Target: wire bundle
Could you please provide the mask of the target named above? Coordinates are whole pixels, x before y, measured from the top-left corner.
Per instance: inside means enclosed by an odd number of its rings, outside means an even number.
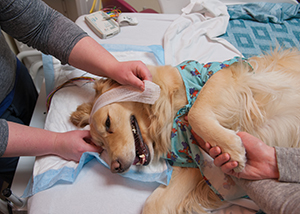
[[[112,18],[116,20],[117,20],[118,17],[121,12],[121,10],[116,8],[117,7],[109,8],[102,8],[101,10],[102,4],[101,0],[99,0],[98,11],[102,10],[104,12],[109,16],[109,19]],[[91,8],[89,12],[92,13],[94,12],[92,11],[94,11],[97,4],[98,0],[94,0]]]
[[[88,82],[86,83],[93,82],[97,79],[91,77],[87,77],[81,76],[82,77],[77,77],[70,79],[64,83],[57,87],[47,96],[46,105],[47,112],[48,112],[50,107],[51,101],[53,97],[56,92],[69,84],[74,83],[72,82],[80,81],[84,80]]]
[[[121,13],[121,10],[117,9],[116,8],[116,7],[112,8],[103,8],[102,11],[108,14],[109,17],[115,19],[116,21],[118,17]]]

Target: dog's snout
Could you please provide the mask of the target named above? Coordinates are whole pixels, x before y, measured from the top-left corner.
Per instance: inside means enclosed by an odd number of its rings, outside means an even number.
[[[111,166],[111,170],[113,173],[117,173],[121,171],[122,170],[121,166],[121,162],[120,164],[119,160],[114,160],[116,161],[112,161]]]
[[[126,164],[123,164],[121,160],[119,159],[112,161],[111,164],[111,171],[114,173],[121,173],[127,170],[130,166],[126,166]]]

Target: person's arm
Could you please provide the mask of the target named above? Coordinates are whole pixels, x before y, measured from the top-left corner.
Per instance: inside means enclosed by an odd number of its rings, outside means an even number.
[[[277,160],[277,164],[279,171],[279,181],[300,183],[300,161],[299,163],[300,157],[300,148],[293,148],[275,147]]]
[[[275,151],[274,147],[267,146],[267,145],[257,138],[245,132],[240,132],[236,134],[241,137],[243,143],[246,150],[246,156],[247,160],[245,168],[242,172],[238,173],[234,172],[233,168],[234,168],[239,164],[235,161],[230,161],[230,156],[231,155],[227,154],[228,160],[223,162],[221,153],[221,149],[218,147],[213,148],[209,153],[212,153],[213,157],[215,160],[215,165],[221,167],[222,171],[227,174],[232,175],[238,178],[242,178],[251,180],[272,179],[279,179],[279,172],[277,164],[277,160]]]
[[[195,134],[194,135],[197,141],[202,148],[209,153],[214,160],[215,165],[221,168],[223,172],[234,176],[238,178],[242,178],[252,180],[256,180],[272,178],[277,179],[280,181],[289,182],[295,182],[300,183],[300,165],[299,161],[300,155],[300,148],[295,148],[273,147],[268,146],[261,141],[257,138],[249,134],[244,132],[237,133],[241,138],[246,150],[247,161],[245,169],[240,173],[236,173],[232,170],[239,164],[235,161],[231,161],[229,153],[222,153],[221,148],[217,146],[212,148],[209,144],[204,142],[200,137]]]
[[[0,6],[1,10],[0,17],[1,29],[14,38],[41,51],[46,54],[50,54],[61,60],[62,64],[67,64],[70,53],[77,42],[83,38],[89,36],[82,29],[69,19],[47,5],[47,4],[40,0],[7,0],[5,1],[0,1]]]
[[[297,183],[292,183],[280,182],[273,179],[268,179],[253,181],[242,179],[234,179],[237,184],[244,189],[248,196],[259,206],[261,210],[268,214],[278,214],[299,213],[300,207],[300,185]]]
[[[227,153],[222,153],[221,148],[217,146],[213,147],[208,143],[204,142],[201,138],[194,133],[193,134],[199,145],[201,147],[214,159],[214,164],[219,167],[221,167],[221,169],[224,173],[240,178],[248,179],[253,180],[257,180],[271,178],[279,178],[279,173],[277,165],[277,161],[274,148],[266,145],[262,141],[251,135],[242,131],[237,134],[241,137],[243,143],[246,150],[246,154],[247,160],[246,165],[243,171],[237,174],[233,169],[239,165],[236,161],[230,161],[230,155]]]
[[[266,179],[253,181],[249,180],[241,179],[234,179],[237,184],[244,189],[247,194],[263,211],[267,213],[278,214],[295,213],[299,213],[300,207],[300,169],[299,165],[300,149],[298,148],[285,148],[275,147],[276,151],[276,156],[277,164],[279,172],[278,176],[270,176],[271,178],[274,177],[276,179]],[[264,157],[259,156],[261,148],[259,144],[257,147],[245,147],[248,154],[258,155],[258,157],[261,161],[261,165],[264,166]],[[270,174],[267,173],[269,170],[263,167],[261,169],[265,177]],[[248,141],[242,137],[244,145],[248,145]],[[275,158],[274,151],[270,150],[269,154]],[[244,134],[251,139],[254,137],[248,134]],[[221,164],[222,161],[219,161],[218,165]],[[230,163],[231,161],[227,162]],[[250,178],[246,177],[248,179]]]
[[[152,77],[148,69],[145,64],[140,61],[133,61],[119,62],[107,51],[99,44],[93,39],[89,37],[85,37],[78,42],[74,47],[71,52],[69,58],[69,63],[73,66],[97,75],[111,78],[122,84],[132,85],[144,90],[144,83],[140,80],[152,80]]]
[[[300,153],[300,149],[296,148],[285,148],[275,147],[275,149],[266,145],[258,139],[247,133],[237,133],[241,138],[247,153],[247,160],[245,170],[240,173],[234,173],[233,170],[238,164],[234,161],[230,161],[230,155],[222,152],[220,147],[211,147],[210,143],[205,143],[201,138],[194,133],[194,136],[201,147],[213,157],[215,165],[221,167],[223,172],[232,175],[235,182],[237,184],[244,189],[248,196],[265,212],[275,214],[298,213],[300,209],[300,187],[299,183],[300,175],[300,169],[298,161]],[[281,182],[276,179],[283,180],[287,182]],[[246,179],[238,179],[237,177],[241,178],[242,177]],[[299,182],[297,183],[287,183],[289,182]],[[250,179],[257,179],[255,180],[248,180]]]
[[[56,155],[68,160],[79,161],[82,154],[87,151],[96,152],[101,152],[102,149],[86,142],[91,138],[89,131],[85,130],[86,131],[78,130],[61,133],[52,132],[47,130],[26,126],[11,122],[7,122],[9,131],[7,144],[3,157],[28,156],[38,156],[51,154]]]
[[[50,54],[61,60],[62,64],[70,63],[73,66],[99,76],[103,76],[111,78],[122,84],[126,84],[134,86],[143,90],[144,86],[143,80],[153,80],[150,72],[144,64],[140,61],[119,62],[106,50],[78,26],[73,22],[61,14],[49,7],[43,2],[39,0],[9,0],[7,1],[0,1],[0,6],[1,10],[0,17],[1,28],[13,37],[41,51],[46,54]]]
[[[246,191],[248,195],[263,211],[267,213],[278,214],[295,213],[299,213],[300,207],[300,169],[299,165],[300,149],[298,148],[289,148],[275,147],[276,150],[277,164],[279,171],[279,176],[278,180],[272,179],[267,179],[254,181],[242,179],[234,179],[236,183],[240,186]],[[248,148],[248,152],[254,153],[257,148],[250,151]]]

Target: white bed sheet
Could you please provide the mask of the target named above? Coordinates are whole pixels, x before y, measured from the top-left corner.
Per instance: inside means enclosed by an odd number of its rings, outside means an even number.
[[[148,183],[136,181],[113,174],[107,168],[100,164],[96,160],[92,160],[85,165],[77,177],[73,184],[67,184],[63,182],[57,184],[51,188],[37,193],[28,199],[28,213],[36,214],[49,213],[73,213],[126,213],[140,213],[143,205],[146,199],[158,185],[157,183]],[[163,40],[165,33],[168,28],[179,16],[170,14],[130,14],[138,18],[140,25],[121,28],[121,33],[111,39],[103,40],[99,39],[85,24],[83,15],[75,22],[86,31],[101,44],[116,44],[139,45],[145,46],[152,45],[164,45]],[[228,207],[213,212],[222,214],[229,213],[254,213],[257,208],[254,203],[246,199],[233,202],[227,204]],[[128,60],[135,59],[136,55],[127,51],[126,54],[116,53],[116,57],[122,60]],[[68,79],[77,72],[67,72],[59,73],[56,83],[61,83],[64,79]],[[75,128],[56,121],[60,131],[66,131]],[[66,72],[66,67],[62,67],[58,65],[58,71],[64,69]],[[70,113],[77,106],[72,106],[68,109]],[[51,120],[48,114],[46,126]],[[63,93],[63,89],[56,94]],[[63,108],[68,108],[65,103]],[[233,52],[232,55],[238,54]],[[138,56],[142,58],[146,56]],[[150,62],[145,62],[152,64],[150,59]]]

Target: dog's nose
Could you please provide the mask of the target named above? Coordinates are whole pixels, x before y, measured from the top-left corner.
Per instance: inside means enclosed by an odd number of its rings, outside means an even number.
[[[120,173],[124,172],[124,168],[123,168],[121,163],[118,159],[111,162],[111,171],[114,173]]]

